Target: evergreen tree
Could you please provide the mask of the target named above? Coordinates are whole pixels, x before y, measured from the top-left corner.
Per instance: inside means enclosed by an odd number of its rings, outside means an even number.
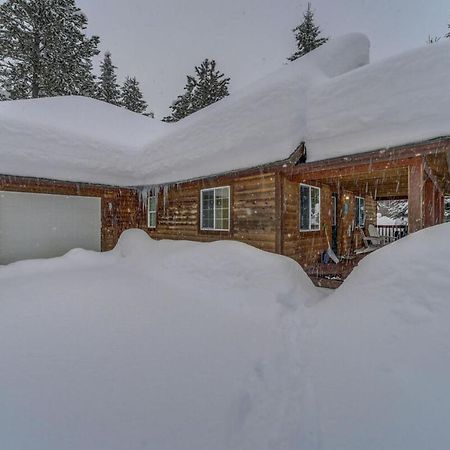
[[[170,107],[172,114],[161,119],[166,122],[176,122],[185,117],[193,112],[191,107],[192,103],[193,92],[196,85],[196,81],[193,76],[187,75],[187,82],[184,89],[185,92],[177,97]]]
[[[444,36],[447,38],[450,38],[450,31]],[[450,30],[450,23],[448,25],[448,29]]]
[[[307,9],[303,16],[303,22],[292,30],[295,35],[297,46],[297,51],[292,56],[288,58],[289,61],[293,61],[306,54],[328,41],[328,38],[319,37],[321,32],[319,26],[315,25],[314,20],[314,13],[309,2],[307,8]]]
[[[120,88],[117,82],[117,77],[115,73],[115,69],[118,68],[112,64],[111,54],[108,50],[104,56],[102,63],[100,65],[101,73],[99,79],[97,95],[97,99],[116,105],[120,105]]]
[[[188,75],[184,93],[178,96],[171,106],[172,114],[164,118],[163,121],[170,122],[175,122],[203,108],[216,102],[229,95],[228,86],[231,78],[225,78],[225,75],[216,69],[216,64],[215,60],[205,59],[200,66],[195,66],[195,76]]]
[[[121,92],[121,105],[127,109],[131,111],[153,117],[153,113],[149,112],[146,112],[147,104],[143,98],[143,95],[139,88],[139,84],[135,77],[127,77],[123,85]]]
[[[12,99],[61,95],[95,95],[95,78],[92,72],[92,57],[99,53],[97,49],[99,39],[96,35],[89,38],[83,33],[87,26],[87,18],[75,4],[75,0],[6,0],[0,7],[0,83],[8,92]]]

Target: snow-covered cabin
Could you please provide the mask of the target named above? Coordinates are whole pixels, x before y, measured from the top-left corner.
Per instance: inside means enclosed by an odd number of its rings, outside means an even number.
[[[450,42],[438,43],[374,63],[369,63],[369,40],[362,34],[350,34],[334,40],[236,93],[176,123],[162,123],[92,99],[72,97],[0,102],[0,264],[23,258],[55,256],[75,246],[105,251],[113,247],[124,228],[140,227],[156,238],[201,240],[236,239],[263,249],[292,257],[311,273],[317,272],[323,251],[331,247],[340,256],[351,258],[369,224],[376,224],[376,200],[406,198],[409,203],[409,233],[443,221],[445,195],[450,193],[449,157],[450,139]]]

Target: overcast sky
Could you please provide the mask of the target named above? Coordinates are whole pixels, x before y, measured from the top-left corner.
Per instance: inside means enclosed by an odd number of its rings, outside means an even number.
[[[141,83],[144,96],[159,118],[169,112],[168,107],[176,96],[183,91],[186,73],[193,73],[193,67],[205,58],[215,58],[221,70],[231,77],[231,92],[278,68],[294,50],[294,38],[291,29],[301,21],[307,2],[302,0],[76,0],[89,19],[89,32],[100,35],[102,51],[109,49],[117,66],[120,81],[128,74],[136,76]],[[313,0],[312,5],[316,15],[316,21],[326,35],[335,36],[358,30],[368,35],[372,44],[371,50],[372,60],[380,59],[408,49],[424,45],[428,35],[442,35],[446,33],[450,14],[450,2],[446,0]]]

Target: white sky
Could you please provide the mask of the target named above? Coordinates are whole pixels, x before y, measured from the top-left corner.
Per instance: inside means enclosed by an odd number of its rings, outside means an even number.
[[[141,83],[143,94],[158,118],[169,112],[168,107],[184,87],[186,74],[193,72],[193,67],[207,57],[216,59],[220,69],[231,77],[231,92],[278,68],[294,50],[294,38],[291,29],[301,21],[303,12],[306,8],[307,0],[76,0],[89,19],[89,32],[100,35],[102,51],[109,49],[112,53],[113,61],[119,68],[118,74],[121,82],[126,74],[135,75]],[[312,6],[316,13],[316,20],[325,35],[334,36],[354,31],[360,31],[368,35],[372,43],[372,61],[412,48],[424,45],[428,35],[442,35],[446,33],[450,14],[450,2],[446,0],[312,0]]]

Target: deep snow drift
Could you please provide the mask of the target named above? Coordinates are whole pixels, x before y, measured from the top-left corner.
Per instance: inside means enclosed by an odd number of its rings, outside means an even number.
[[[115,250],[104,254],[75,250],[60,258],[19,262],[0,268],[0,447],[9,450],[114,450],[133,449],[170,450],[199,450],[284,448],[283,438],[296,432],[296,406],[291,402],[292,386],[296,385],[295,355],[291,335],[285,332],[294,309],[318,297],[315,288],[294,262],[284,257],[275,256],[237,242],[220,242],[208,244],[151,240],[143,231],[133,230],[124,234]]]
[[[450,224],[444,224],[415,233],[377,251],[365,258],[338,290],[325,301],[315,306],[313,314],[316,324],[312,332],[310,369],[314,376],[315,408],[317,416],[318,439],[316,448],[334,450],[393,450],[439,450],[449,448],[450,442],[450,241]]]
[[[213,450],[443,450],[450,441],[450,278],[449,273],[450,223],[413,234],[367,256],[338,290],[324,298],[294,261],[233,242],[200,243],[150,240],[141,230],[125,233],[114,251],[102,254],[74,249],[62,258],[14,263],[0,268],[0,432],[2,448],[13,450],[97,450],[102,449]]]

